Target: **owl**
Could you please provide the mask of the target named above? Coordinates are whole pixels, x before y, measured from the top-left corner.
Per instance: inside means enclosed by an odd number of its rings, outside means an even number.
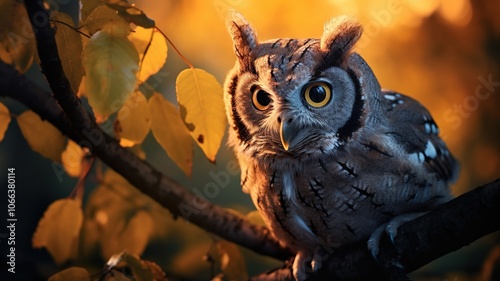
[[[293,263],[293,275],[298,280],[304,279],[326,259],[325,255],[343,245],[365,240],[373,254],[377,255],[379,238],[386,232],[393,239],[399,225],[428,211],[451,198],[449,187],[458,174],[458,164],[438,135],[438,129],[429,112],[416,100],[399,93],[382,89],[373,72],[361,56],[351,49],[362,34],[362,28],[358,22],[346,16],[337,17],[327,23],[320,39],[296,39],[282,38],[259,42],[254,29],[242,15],[233,11],[228,13],[226,23],[237,59],[233,69],[228,73],[224,87],[224,98],[229,124],[229,146],[233,148],[241,168],[241,183],[243,190],[249,194],[271,232],[279,241],[297,253]]]

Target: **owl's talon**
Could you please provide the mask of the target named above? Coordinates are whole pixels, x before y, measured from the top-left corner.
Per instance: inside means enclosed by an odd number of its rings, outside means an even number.
[[[382,225],[375,229],[375,230],[370,237],[367,242],[367,247],[371,253],[373,258],[376,260],[379,253],[379,249],[380,239],[381,239],[383,234],[386,227],[386,225]]]
[[[395,245],[395,241],[394,240],[397,235],[397,230],[399,226],[400,225],[396,226],[392,224],[390,223],[389,223],[386,228],[385,231],[386,233],[389,237],[392,244]]]
[[[395,246],[395,238],[397,234],[399,226],[405,223],[413,220],[421,216],[427,212],[419,212],[417,213],[409,213],[400,215],[393,218],[389,223],[381,225],[374,231],[370,237],[367,242],[367,246],[375,260],[378,260],[379,248],[380,240],[385,232],[389,238],[393,246]]]
[[[308,254],[303,252],[299,252],[295,257],[292,267],[293,275],[296,281],[306,280],[310,277],[310,273],[316,272],[320,269],[321,265],[320,259]]]

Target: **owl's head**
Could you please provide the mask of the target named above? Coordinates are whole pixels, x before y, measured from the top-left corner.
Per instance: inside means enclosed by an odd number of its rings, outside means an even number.
[[[290,153],[323,153],[339,146],[360,127],[366,107],[366,95],[371,91],[380,91],[380,87],[373,74],[362,58],[350,50],[362,34],[362,28],[354,19],[344,16],[333,19],[325,25],[324,33],[320,39],[294,39],[282,38],[259,43],[255,31],[246,19],[237,12],[228,12],[226,24],[232,39],[234,52],[237,58],[236,64],[226,78],[225,87],[225,100],[230,128],[230,145],[247,150],[253,150],[252,154],[265,154],[280,155]]]

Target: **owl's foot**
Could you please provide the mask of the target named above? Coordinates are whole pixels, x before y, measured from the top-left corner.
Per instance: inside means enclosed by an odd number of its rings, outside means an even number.
[[[316,272],[320,268],[321,264],[320,260],[315,258],[311,255],[303,252],[299,252],[295,257],[292,267],[294,277],[296,281],[305,280],[309,278],[310,273]]]
[[[380,241],[384,233],[385,232],[389,238],[394,245],[394,240],[397,235],[398,227],[407,222],[411,221],[425,214],[427,212],[419,212],[417,213],[409,213],[400,215],[395,217],[388,223],[382,225],[375,229],[375,230],[370,237],[367,242],[367,246],[372,255],[376,260],[379,253],[379,247]]]

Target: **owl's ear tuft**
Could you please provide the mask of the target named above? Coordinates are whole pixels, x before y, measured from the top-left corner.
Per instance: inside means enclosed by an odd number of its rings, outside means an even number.
[[[334,60],[338,63],[343,62],[356,42],[361,36],[363,29],[359,22],[354,18],[347,16],[341,16],[334,18],[325,24],[324,32],[323,32],[320,46],[321,50],[325,52],[327,57],[326,60],[330,61]]]
[[[245,62],[243,61],[249,60],[249,55],[252,50],[257,46],[257,37],[255,31],[249,22],[239,13],[233,10],[226,11],[226,27],[232,39],[233,43],[233,49],[240,62]]]

